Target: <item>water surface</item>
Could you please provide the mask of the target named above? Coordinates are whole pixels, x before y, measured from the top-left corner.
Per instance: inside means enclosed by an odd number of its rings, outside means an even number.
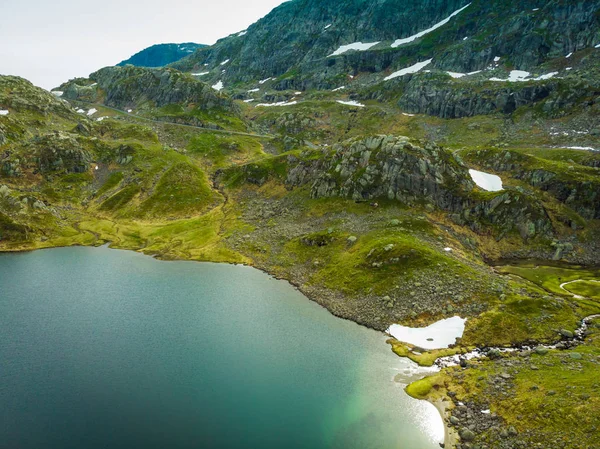
[[[99,248],[63,248],[19,254],[0,254],[0,447],[62,449],[79,448],[345,448],[379,448],[434,449],[443,438],[442,421],[432,405],[409,398],[394,377],[407,378],[416,371],[415,365],[392,354],[382,334],[334,317],[287,284],[248,267],[188,262],[162,262],[136,253]]]

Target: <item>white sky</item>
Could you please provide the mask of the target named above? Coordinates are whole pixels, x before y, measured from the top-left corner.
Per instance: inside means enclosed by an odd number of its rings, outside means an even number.
[[[50,89],[73,77],[85,76],[102,67],[116,64],[150,45],[171,42],[192,42],[212,44],[222,37],[243,30],[283,2],[283,0],[220,0],[216,1],[196,0],[110,0],[92,1],[70,0],[0,0],[0,73],[21,76],[42,87]]]

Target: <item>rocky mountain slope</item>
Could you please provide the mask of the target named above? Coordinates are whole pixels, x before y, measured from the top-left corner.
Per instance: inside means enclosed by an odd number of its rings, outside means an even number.
[[[189,55],[198,49],[205,47],[205,45],[193,43],[183,43],[179,44],[173,43],[168,43],[164,44],[159,44],[151,46],[142,50],[131,57],[117,64],[117,66],[123,66],[130,65],[142,67],[162,67],[175,62]]]
[[[373,98],[396,102],[408,112],[429,114],[449,118],[501,112],[509,113],[521,106],[535,104],[545,100],[544,108],[553,113],[579,102],[586,102],[598,88],[597,66],[600,41],[598,10],[600,3],[596,1],[559,1],[543,2],[535,0],[505,1],[439,1],[421,0],[412,3],[404,0],[367,2],[357,0],[327,1],[295,0],[285,3],[243,32],[228,37],[173,64],[175,68],[193,73],[210,83],[222,82],[226,89],[241,94],[253,89],[282,91],[315,89],[330,90],[343,87],[358,98]],[[266,79],[267,85],[256,85]]]

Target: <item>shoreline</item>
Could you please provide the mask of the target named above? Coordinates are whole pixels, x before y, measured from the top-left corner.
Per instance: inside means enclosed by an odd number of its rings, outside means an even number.
[[[447,415],[450,409],[448,403],[441,398],[439,398],[434,400],[430,399],[426,399],[426,401],[433,405],[439,413],[442,419],[444,427],[444,448],[454,448],[458,441],[457,434],[455,430],[446,424]]]

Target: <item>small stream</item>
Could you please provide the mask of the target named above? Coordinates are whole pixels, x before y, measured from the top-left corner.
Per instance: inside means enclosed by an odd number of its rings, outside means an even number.
[[[554,344],[548,345],[539,344],[534,346],[526,345],[521,345],[509,347],[496,347],[478,348],[467,353],[441,357],[436,360],[435,365],[441,368],[456,366],[469,360],[485,357],[489,356],[492,352],[499,353],[507,353],[521,351],[530,351],[537,348],[554,349],[567,349],[577,345],[580,342],[584,341],[589,324],[592,320],[600,318],[600,314],[595,314],[584,318],[581,322],[580,326],[575,330],[573,339],[564,339]]]

